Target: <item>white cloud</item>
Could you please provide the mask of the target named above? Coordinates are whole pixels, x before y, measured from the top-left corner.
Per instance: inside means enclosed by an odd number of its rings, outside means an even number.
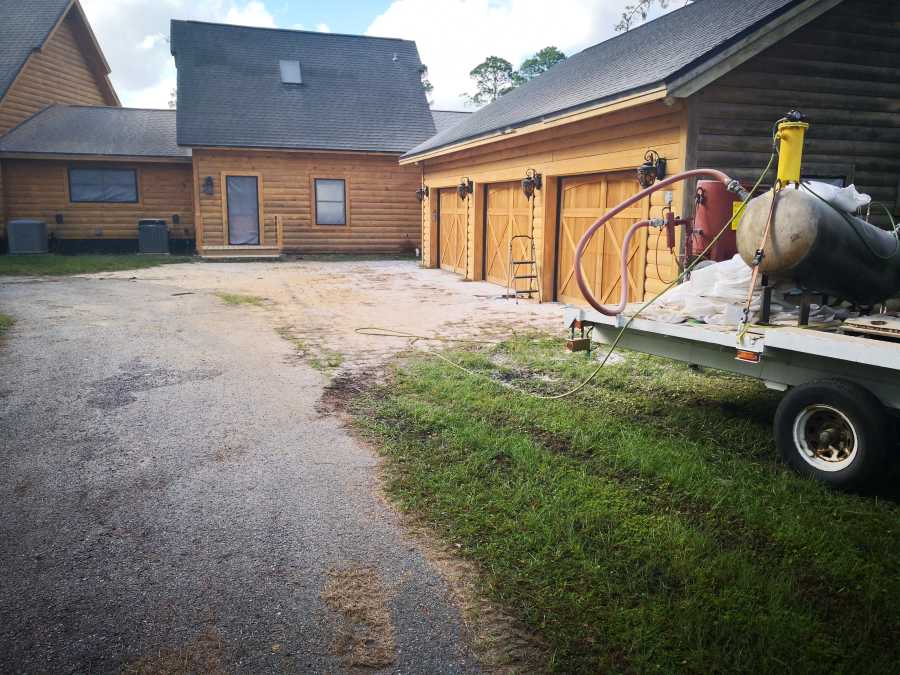
[[[612,36],[623,9],[630,0],[555,0],[552,11],[547,11],[546,0],[442,0],[438,14],[433,0],[395,0],[387,10],[375,19],[367,30],[367,34],[416,40],[423,63],[428,67],[430,80],[434,86],[433,99],[435,108],[461,109],[466,103],[460,95],[473,89],[468,72],[490,55],[502,56],[517,68],[523,60],[545,46],[554,45],[569,55]]]
[[[266,8],[263,2],[257,0],[253,0],[242,7],[230,7],[227,12],[224,22],[232,24],[272,28],[276,27],[275,21],[272,15]]]
[[[262,0],[82,0],[82,5],[112,69],[111,78],[124,106],[167,108],[170,90],[175,86],[176,72],[168,40],[171,19],[189,19],[266,27],[275,27],[275,19]]]
[[[331,30],[328,24],[323,22],[322,23],[318,23],[314,29],[318,32],[323,32],[327,33],[332,31]]]

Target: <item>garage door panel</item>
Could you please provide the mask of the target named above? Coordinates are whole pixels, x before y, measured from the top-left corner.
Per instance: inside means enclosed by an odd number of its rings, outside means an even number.
[[[574,272],[574,253],[580,238],[596,220],[623,201],[634,195],[639,189],[637,182],[631,175],[617,175],[581,177],[563,180],[559,220],[559,267],[557,282],[557,298],[563,302],[584,305],[585,301],[577,285]],[[626,234],[633,224],[649,216],[649,200],[645,199],[621,212],[596,233],[587,247],[583,261],[584,276],[594,295],[602,303],[618,303],[621,292],[621,256]],[[633,239],[628,251],[628,301],[637,301],[643,298],[646,230]]]
[[[513,236],[531,235],[531,205],[521,188],[518,182],[492,185],[487,186],[484,252],[485,260],[485,277],[488,282],[506,286],[509,273],[510,259],[510,244]],[[531,252],[528,240],[518,239],[513,242],[513,259],[518,260],[529,259]],[[528,287],[527,280],[519,280],[518,286],[523,289]]]
[[[466,200],[461,199],[455,189],[440,189],[439,194],[439,253],[440,267],[445,270],[465,275],[466,271],[467,245],[467,204]]]

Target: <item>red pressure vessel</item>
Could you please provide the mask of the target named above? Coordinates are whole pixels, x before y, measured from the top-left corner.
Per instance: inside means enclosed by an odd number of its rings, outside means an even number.
[[[734,210],[734,204],[740,201],[739,197],[728,189],[721,181],[702,180],[698,182],[697,191],[698,200],[693,231],[693,251],[695,255],[705,250],[712,240],[732,217]],[[707,255],[708,259],[717,262],[731,259],[737,252],[736,228],[732,225],[722,235]]]

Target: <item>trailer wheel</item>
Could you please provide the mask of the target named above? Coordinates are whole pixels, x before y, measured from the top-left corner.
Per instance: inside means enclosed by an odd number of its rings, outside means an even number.
[[[871,392],[852,382],[840,380],[822,380],[793,388],[782,400],[775,414],[775,433],[777,446],[782,459],[798,473],[842,489],[860,489],[882,475],[894,453],[894,428],[883,405]]]

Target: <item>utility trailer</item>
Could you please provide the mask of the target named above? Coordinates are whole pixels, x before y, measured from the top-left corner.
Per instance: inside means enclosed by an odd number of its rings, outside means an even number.
[[[898,458],[897,433],[900,404],[900,342],[867,334],[891,335],[895,331],[900,332],[900,319],[870,317],[869,323],[856,321],[855,335],[838,333],[834,327],[826,329],[790,326],[754,327],[739,341],[736,329],[691,323],[673,324],[637,317],[625,331],[618,345],[627,349],[760,379],[769,389],[786,392],[775,413],[774,432],[778,449],[785,462],[798,472],[839,488],[858,489],[884,475],[890,464]],[[590,332],[592,340],[610,345],[629,321],[627,313],[609,317],[594,310],[567,306],[564,311],[566,328]]]

